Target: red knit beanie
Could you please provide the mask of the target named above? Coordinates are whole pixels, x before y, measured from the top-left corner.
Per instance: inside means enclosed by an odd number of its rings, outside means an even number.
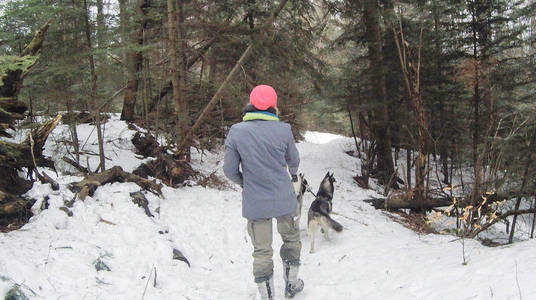
[[[250,96],[250,103],[256,108],[260,110],[265,110],[271,107],[277,107],[277,95],[275,91],[271,86],[265,85],[258,85],[251,91]]]

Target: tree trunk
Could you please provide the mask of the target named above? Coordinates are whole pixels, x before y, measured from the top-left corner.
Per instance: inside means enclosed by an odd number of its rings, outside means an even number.
[[[66,106],[71,122],[69,123],[69,127],[71,135],[76,162],[79,164],[80,162],[80,148],[77,129],[77,123],[74,110],[73,111],[72,103],[70,98],[66,98]]]
[[[128,40],[128,33],[127,35],[128,27],[128,23],[129,18],[128,9],[128,0],[118,0],[119,4],[119,14],[120,30],[121,46],[125,49],[129,43]],[[127,57],[128,55],[128,50],[123,50],[122,56],[122,61],[126,63],[128,59]]]
[[[107,77],[108,73],[103,70],[108,64],[109,57],[105,54],[107,46],[106,45],[107,42],[106,37],[106,29],[104,7],[104,0],[96,0],[95,4],[97,11],[96,17],[95,38],[95,43],[94,48],[99,50],[94,55],[95,59],[95,63],[96,73],[101,75],[100,76],[98,84],[103,84],[109,81]]]
[[[104,41],[105,31],[104,10],[104,5],[103,0],[96,0],[97,12],[97,46],[100,50],[105,48]]]
[[[478,47],[476,21],[476,8],[473,8],[472,15],[472,24],[473,52],[474,65],[473,82],[473,124],[472,151],[473,167],[474,177],[472,205],[475,205],[479,201],[481,176],[480,169],[480,160],[478,151],[479,137],[479,107],[480,103],[479,72],[477,60],[478,58]]]
[[[412,187],[412,173],[411,169],[412,165],[412,152],[411,148],[408,147],[406,151],[406,168],[407,166],[406,175],[406,186],[409,191]]]
[[[124,96],[121,116],[121,120],[130,121],[135,121],[135,110],[137,99],[137,95],[139,83],[139,74],[142,68],[143,56],[142,52],[139,50],[128,50],[126,54],[127,64],[127,85]],[[142,47],[144,43],[143,33],[147,26],[146,13],[146,7],[148,7],[148,0],[138,0],[136,11],[137,15],[135,16],[136,20],[141,19],[141,21],[135,21],[135,28],[132,33],[131,41],[136,43],[136,47]]]
[[[439,95],[439,109],[436,128],[436,138],[438,139],[438,143],[441,167],[441,172],[443,175],[443,183],[448,184],[450,180],[448,174],[448,136],[445,123],[447,119],[446,114],[443,95]],[[435,80],[440,92],[442,88],[441,81],[443,69],[442,67],[441,44],[441,40],[439,31],[440,27],[440,19],[438,3],[434,2],[432,10],[434,21],[434,40],[435,52],[436,76]]]
[[[171,77],[173,96],[172,95],[175,111],[176,117],[178,117],[180,113],[180,105],[181,97],[180,92],[181,94],[179,79],[180,73],[178,59],[178,52],[177,37],[178,35],[176,30],[177,26],[175,5],[173,0],[167,0],[167,12],[168,18],[167,23],[168,29],[169,47],[168,45],[169,52],[168,52],[170,63],[171,73]],[[179,134],[180,132],[180,125],[177,119],[176,124],[176,133]],[[177,141],[179,138],[177,135]]]
[[[83,4],[85,13],[85,29],[87,45],[87,48],[89,52],[88,58],[89,58],[90,69],[91,79],[91,84],[90,101],[92,102],[94,118],[96,125],[99,147],[99,153],[100,163],[99,167],[102,172],[106,169],[105,166],[104,145],[102,129],[101,128],[101,123],[99,106],[97,96],[97,74],[96,76],[94,57],[92,53],[91,30],[89,22],[89,12],[87,4],[87,0],[84,0]]]
[[[186,98],[187,70],[187,60],[186,53],[187,49],[186,38],[186,34],[184,22],[184,0],[177,0],[177,26],[179,39],[178,44],[180,56],[178,61],[179,67],[179,89],[178,105],[177,111],[178,127],[177,134],[178,138],[177,140],[178,144],[187,144],[191,141],[185,140],[190,124],[189,108],[189,104]],[[190,161],[190,154],[189,147],[186,146],[183,153],[187,161]]]
[[[417,49],[417,58],[412,56],[410,46],[404,37],[404,30],[402,26],[401,15],[399,22],[399,32],[395,29],[394,22],[394,10],[388,11],[387,21],[388,25],[392,31],[398,52],[399,60],[410,102],[412,106],[413,113],[417,124],[417,155],[415,163],[415,187],[411,190],[416,202],[424,205],[427,192],[425,181],[427,174],[425,170],[426,166],[426,145],[428,128],[420,88],[420,74],[421,58],[422,42],[424,27],[424,19],[420,19],[420,31]]]
[[[520,194],[524,194],[529,175],[529,171],[533,160],[531,159],[532,151],[536,145],[535,146],[536,140],[536,127],[532,133],[532,137],[528,148],[531,152],[528,153],[528,160],[525,165]],[[513,218],[508,242],[510,245],[513,241],[516,226],[517,218],[517,213]],[[518,196],[517,200],[515,204],[515,210],[519,210],[522,198],[521,196]]]
[[[350,106],[351,105],[347,105],[347,109],[349,117],[350,124],[351,128],[352,134],[356,148],[356,154],[359,158],[361,156],[360,154],[358,140],[357,142],[356,134],[354,128],[354,124],[352,116],[352,112]]]
[[[21,70],[8,70],[5,75],[0,78],[3,83],[0,86],[0,100],[5,100],[1,98],[16,98],[22,86],[23,80],[27,73],[26,73]],[[50,19],[37,31],[34,37],[30,43],[24,48],[20,56],[37,56],[40,51],[44,41],[45,34],[53,20]],[[28,70],[31,66],[27,68]]]
[[[533,213],[531,229],[530,234],[530,238],[534,238],[534,233],[536,225],[536,212],[534,213]],[[536,195],[533,195],[532,209],[536,209]]]
[[[364,0],[365,10],[365,17],[366,37],[368,46],[369,60],[370,61],[369,72],[371,76],[372,96],[375,102],[373,103],[371,124],[372,133],[376,142],[378,158],[377,166],[379,178],[382,183],[388,184],[391,177],[394,172],[394,167],[392,158],[391,139],[388,123],[389,122],[386,104],[386,95],[385,78],[383,70],[384,66],[383,60],[381,35],[379,23],[379,12],[378,1],[374,0]]]
[[[6,130],[12,127],[16,120],[20,120],[24,119],[24,113],[28,108],[25,103],[18,100],[18,95],[22,86],[24,79],[32,65],[30,65],[23,69],[9,70],[4,75],[0,77],[0,136],[11,137],[11,135]],[[53,19],[50,19],[38,30],[33,39],[21,52],[21,57],[28,56],[38,56],[44,41],[45,34],[49,27]]]

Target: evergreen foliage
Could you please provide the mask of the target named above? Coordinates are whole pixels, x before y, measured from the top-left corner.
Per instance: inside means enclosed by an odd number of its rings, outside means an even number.
[[[87,48],[84,1],[34,0],[10,0],[0,3],[0,76],[15,68],[24,72],[36,62],[32,56],[18,57],[41,24],[50,18],[54,18],[39,60],[25,80],[19,99],[29,103],[33,112],[50,113],[67,110],[82,111],[95,109],[90,99],[92,89],[89,56],[93,56],[95,61],[97,103],[103,112],[120,112],[124,107],[123,97],[131,97],[135,120],[175,141],[194,122],[249,44],[253,44],[253,56],[243,64],[239,73],[196,135],[200,147],[210,148],[220,142],[230,125],[239,121],[251,88],[258,84],[270,84],[277,89],[282,120],[292,123],[297,135],[301,128],[351,134],[349,115],[353,117],[355,132],[366,141],[382,141],[371,126],[377,121],[374,111],[383,104],[374,94],[379,88],[372,73],[366,24],[367,13],[364,1],[296,0],[288,2],[271,27],[261,27],[277,2],[265,0],[232,1],[228,0],[170,1],[176,10],[181,3],[183,19],[176,20],[175,29],[181,29],[174,45],[169,38],[168,1],[119,0],[115,1],[87,0],[91,49]],[[378,2],[380,36],[382,57],[380,70],[385,78],[385,100],[387,119],[383,124],[390,134],[389,141],[397,153],[401,149],[417,152],[417,119],[406,85],[393,33],[402,31],[406,48],[414,57],[420,48],[421,58],[419,96],[422,101],[427,125],[425,150],[430,159],[428,164],[440,163],[444,182],[450,182],[449,172],[471,168],[475,184],[466,190],[480,193],[505,187],[505,182],[520,186],[522,170],[533,150],[527,148],[536,124],[534,100],[536,96],[535,4],[525,1],[448,0],[408,1],[383,0]],[[188,104],[186,124],[181,124],[173,98],[172,74],[176,71],[183,85],[179,91]],[[171,67],[170,47],[176,47],[178,61],[187,65],[178,72]],[[531,167],[529,177],[536,173]]]

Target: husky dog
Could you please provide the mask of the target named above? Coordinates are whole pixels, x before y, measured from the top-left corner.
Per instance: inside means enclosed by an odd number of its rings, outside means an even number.
[[[325,176],[321,183],[315,199],[310,206],[308,213],[308,232],[311,242],[310,253],[314,253],[314,246],[315,234],[319,226],[320,226],[326,240],[329,240],[329,228],[331,228],[338,232],[342,231],[343,228],[341,224],[332,219],[329,214],[332,212],[332,202],[335,178],[333,176],[333,172],[330,176],[329,171]]]

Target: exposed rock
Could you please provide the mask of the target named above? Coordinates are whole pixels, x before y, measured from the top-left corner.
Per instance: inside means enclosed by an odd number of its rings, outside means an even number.
[[[185,262],[190,268],[190,264],[186,257],[183,255],[181,251],[177,249],[173,249],[173,259],[175,260],[179,260]]]
[[[148,207],[149,202],[148,201],[143,193],[144,192],[139,191],[137,192],[130,193],[131,199],[132,197],[132,202],[136,204],[140,207],[144,209],[147,216],[152,217],[154,217],[151,213]]]
[[[94,266],[97,271],[111,271],[111,269],[99,258],[94,262]]]
[[[29,300],[29,298],[22,292],[18,286],[15,286],[9,290],[6,295],[4,299],[5,300]]]

